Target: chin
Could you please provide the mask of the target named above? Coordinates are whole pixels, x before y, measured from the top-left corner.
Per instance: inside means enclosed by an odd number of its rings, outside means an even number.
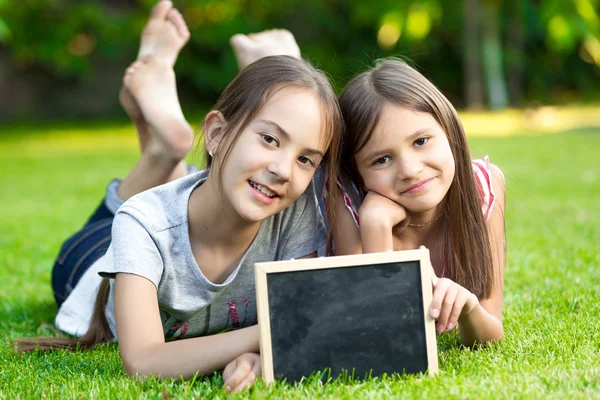
[[[252,207],[248,207],[244,209],[238,209],[238,213],[243,220],[253,223],[260,222],[276,214],[281,211],[280,209],[275,207],[259,208]]]
[[[441,201],[431,201],[429,202],[416,202],[412,204],[409,204],[403,205],[407,210],[408,211],[413,214],[418,214],[426,212],[433,210],[441,204]]]
[[[242,219],[250,223],[255,223],[260,222],[266,219],[272,215],[270,213],[254,211],[247,211],[245,212],[240,212],[239,214]]]

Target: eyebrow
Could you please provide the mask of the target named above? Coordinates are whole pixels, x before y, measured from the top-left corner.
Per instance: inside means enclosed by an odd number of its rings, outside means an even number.
[[[406,138],[407,141],[412,141],[416,139],[420,136],[427,132],[431,131],[431,129],[430,127],[426,127],[418,130],[417,131]]]
[[[263,119],[257,119],[256,122],[267,126],[271,128],[286,139],[287,141],[291,141],[291,135],[282,128],[277,124],[275,122]],[[324,158],[324,154],[318,150],[309,148],[304,148],[303,150],[310,155],[315,155]]]
[[[430,131],[432,129],[429,127],[419,129],[405,139],[405,141],[412,141],[414,140],[425,133]],[[362,162],[368,162],[376,156],[380,154],[388,153],[387,152],[391,149],[387,148],[386,149],[373,151],[363,158]]]

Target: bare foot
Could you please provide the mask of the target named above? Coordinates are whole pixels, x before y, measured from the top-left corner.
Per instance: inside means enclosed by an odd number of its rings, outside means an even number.
[[[185,119],[180,106],[176,86],[175,75],[171,65],[152,55],[147,55],[132,64],[126,71],[123,81],[124,85],[137,103],[148,125],[150,135],[148,149],[158,154],[178,161],[183,159],[192,147],[193,141],[193,130]]]
[[[171,1],[161,0],[153,7],[148,21],[142,32],[138,59],[151,54],[171,67],[173,67],[180,51],[190,38],[190,33],[184,20],[178,10],[174,9]]]
[[[142,33],[138,59],[151,54],[169,65],[173,66],[181,49],[189,39],[190,33],[186,24],[178,10],[174,9],[171,1],[161,0],[153,7],[148,21]],[[144,152],[150,140],[146,119],[135,99],[129,91],[126,86],[122,86],[119,95],[120,103],[127,114],[136,126],[142,152]]]
[[[119,101],[121,105],[127,114],[134,123],[145,122],[144,117],[140,108],[135,99],[126,87],[125,85],[122,85],[119,94]]]
[[[135,99],[125,85],[122,85],[119,94],[119,101],[122,107],[131,120],[135,125],[140,145],[141,152],[144,152],[149,142],[150,138],[148,130],[148,125],[140,108]]]
[[[300,59],[300,50],[292,33],[284,29],[274,29],[248,35],[236,34],[230,39],[230,43],[233,49],[238,65],[240,71],[252,63],[262,58],[273,55],[288,55]]]

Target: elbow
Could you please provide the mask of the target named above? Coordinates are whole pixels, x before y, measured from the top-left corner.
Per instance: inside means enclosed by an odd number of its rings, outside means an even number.
[[[496,336],[487,341],[489,342],[487,343],[496,343],[500,341],[504,338],[504,331],[502,326],[501,324],[499,331]]]
[[[476,338],[470,337],[461,336],[463,346],[470,348],[476,348],[484,346],[491,344],[497,343],[504,338],[504,331],[501,325],[498,329]]]
[[[148,376],[148,375],[143,367],[142,363],[124,362],[123,361],[124,368],[127,374],[130,378],[137,379],[143,379]]]
[[[143,380],[153,373],[152,372],[147,359],[142,355],[128,355],[122,354],[122,360],[125,371],[129,377],[134,379]]]
[[[500,328],[499,332],[496,332],[492,335],[491,335],[480,342],[476,342],[473,344],[477,345],[477,344],[485,346],[485,345],[497,343],[503,339],[504,337],[504,332],[502,328]]]
[[[484,345],[490,343],[496,343],[500,341],[504,338],[504,332],[502,320],[502,316],[501,315],[495,317],[496,322],[493,327],[490,331],[486,341],[483,343]]]

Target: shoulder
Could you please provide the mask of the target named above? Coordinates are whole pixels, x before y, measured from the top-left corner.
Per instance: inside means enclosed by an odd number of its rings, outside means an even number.
[[[187,223],[187,206],[191,192],[197,185],[205,179],[205,171],[201,171],[153,188],[138,194],[127,200],[119,209],[115,217],[115,223],[121,214],[126,214],[137,220],[144,228],[150,232],[157,232]]]
[[[500,193],[500,192],[504,193],[505,183],[505,179],[504,174],[500,168],[497,165],[493,164],[489,164],[490,169],[492,177],[492,185],[495,190],[497,195],[501,194]]]
[[[472,160],[472,164],[474,175],[482,205],[482,212],[484,215],[486,221],[488,221],[497,202],[499,201],[504,202],[504,176],[500,168],[490,162],[488,155],[480,159],[476,159]]]
[[[505,204],[505,178],[503,172],[497,165],[491,164],[490,165],[492,187],[495,195],[495,200],[496,206],[494,206],[504,214]]]
[[[359,208],[362,203],[363,197],[355,184],[346,177],[342,175],[337,179],[337,187],[339,190],[339,206],[335,209],[342,211],[346,209],[352,218],[352,219],[357,228],[360,224],[358,212]]]

